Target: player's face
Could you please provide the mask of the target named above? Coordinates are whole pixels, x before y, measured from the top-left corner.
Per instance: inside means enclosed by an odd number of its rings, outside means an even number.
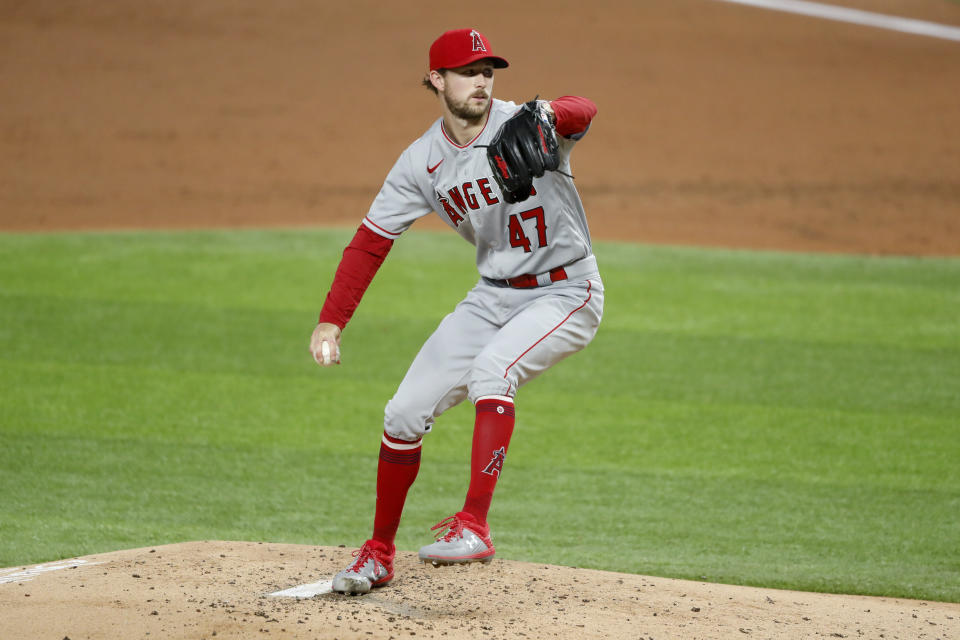
[[[484,117],[488,109],[492,94],[494,79],[494,67],[490,62],[481,60],[467,66],[451,69],[444,75],[444,85],[443,96],[448,108],[453,115],[468,121],[476,121]]]

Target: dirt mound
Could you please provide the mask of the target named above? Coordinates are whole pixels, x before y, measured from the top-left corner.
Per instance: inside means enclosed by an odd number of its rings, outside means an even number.
[[[715,638],[748,637],[777,638],[821,637],[943,639],[960,637],[960,604],[817,594],[710,584],[495,559],[490,565],[435,568],[418,562],[415,553],[398,553],[394,583],[363,597],[325,593],[307,599],[269,595],[299,585],[328,580],[351,560],[351,549],[283,544],[214,541],[186,543],[100,554],[50,564],[0,570],[0,636],[7,638],[118,638],[147,637],[171,639],[280,637],[287,638],[434,638],[447,640],[485,638]]]

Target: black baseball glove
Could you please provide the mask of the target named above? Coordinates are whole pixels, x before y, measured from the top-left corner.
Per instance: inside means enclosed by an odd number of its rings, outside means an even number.
[[[545,171],[558,169],[560,161],[558,145],[555,132],[546,115],[535,99],[524,104],[519,111],[502,125],[487,148],[487,157],[495,178],[507,203],[514,203],[526,200],[531,194],[533,178],[543,176]]]

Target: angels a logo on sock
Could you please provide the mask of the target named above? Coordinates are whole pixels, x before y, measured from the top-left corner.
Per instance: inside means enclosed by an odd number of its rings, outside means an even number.
[[[492,452],[492,458],[488,465],[483,469],[482,473],[499,477],[505,457],[505,447],[502,447]]]

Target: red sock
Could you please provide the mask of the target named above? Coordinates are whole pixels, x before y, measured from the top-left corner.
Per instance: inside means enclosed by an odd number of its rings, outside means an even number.
[[[384,433],[379,456],[377,480],[377,493],[373,535],[373,539],[382,542],[392,549],[408,490],[416,478],[420,465],[422,439],[412,442],[394,438]]]
[[[502,469],[514,426],[515,417],[514,404],[511,399],[500,396],[479,398],[476,404],[476,417],[473,438],[471,462],[471,479],[463,510],[472,515],[481,524],[485,525],[496,483]]]

